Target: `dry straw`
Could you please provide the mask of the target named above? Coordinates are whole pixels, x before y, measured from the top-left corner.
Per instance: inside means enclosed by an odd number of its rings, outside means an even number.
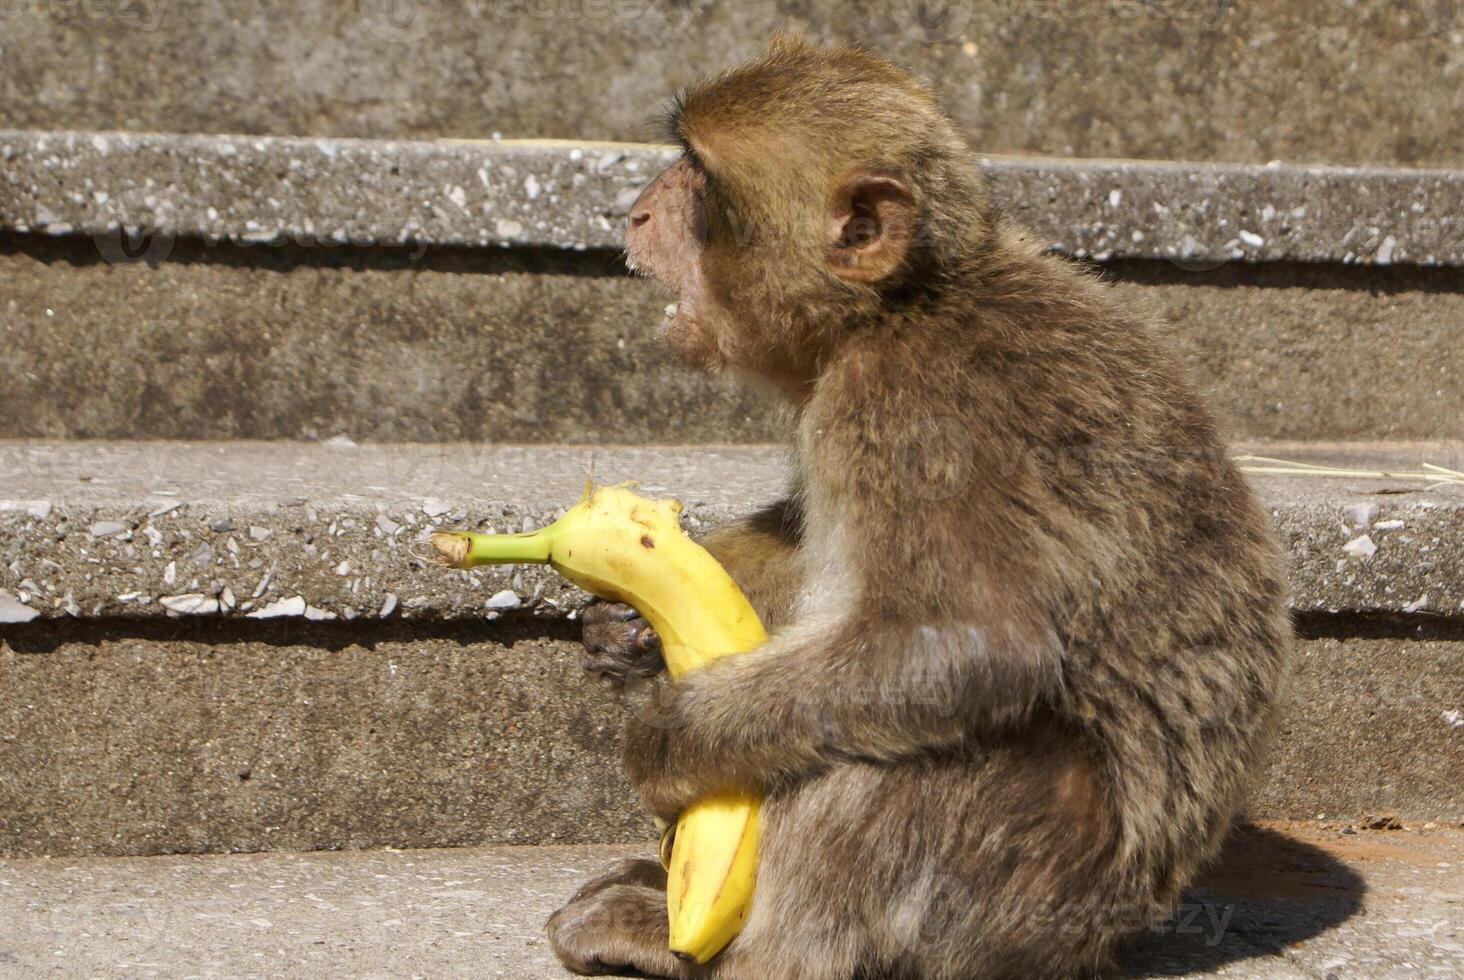
[[[1464,486],[1464,473],[1426,462],[1420,464],[1420,471],[1371,470],[1330,466],[1251,455],[1238,455],[1233,458],[1243,472],[1258,474],[1364,479],[1388,479],[1426,482],[1429,489],[1442,486]]]

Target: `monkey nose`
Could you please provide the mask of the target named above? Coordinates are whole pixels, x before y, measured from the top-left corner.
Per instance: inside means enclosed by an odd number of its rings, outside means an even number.
[[[640,227],[650,220],[651,216],[651,212],[647,209],[638,209],[632,211],[629,216],[629,223],[632,228]]]

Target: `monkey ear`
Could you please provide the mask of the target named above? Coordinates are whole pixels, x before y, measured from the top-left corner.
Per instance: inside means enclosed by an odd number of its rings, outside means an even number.
[[[848,281],[866,283],[876,282],[894,272],[904,260],[912,244],[917,211],[913,194],[904,183],[890,176],[861,171],[846,179],[834,195],[827,217],[827,264],[833,274]]]

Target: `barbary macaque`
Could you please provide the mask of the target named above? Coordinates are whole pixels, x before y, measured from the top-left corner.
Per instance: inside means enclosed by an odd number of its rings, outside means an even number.
[[[773,635],[764,647],[651,686],[651,706],[628,722],[626,771],[650,811],[668,821],[699,797],[736,787],[766,796],[755,898],[743,931],[704,968],[668,952],[664,873],[654,860],[628,861],[588,884],[548,923],[553,949],[570,970],[743,980],[1059,978],[1103,968],[1123,938],[1165,914],[1197,869],[1215,853],[1257,769],[1284,670],[1290,634],[1283,569],[1267,518],[1222,449],[1212,419],[1169,355],[1092,273],[1051,254],[1000,215],[954,127],[915,78],[865,51],[776,37],[765,55],[683,92],[670,121],[684,154],[642,193],[629,215],[628,263],[675,293],[664,337],[693,366],[761,377],[787,396],[796,426],[796,473],[789,498],[704,540],[752,600]],[[585,612],[586,668],[611,685],[660,670],[658,638],[631,608],[601,604]]]

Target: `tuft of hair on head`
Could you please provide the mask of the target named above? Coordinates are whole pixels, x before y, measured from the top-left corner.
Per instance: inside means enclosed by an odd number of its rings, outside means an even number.
[[[922,274],[938,273],[972,252],[991,230],[993,215],[970,151],[926,84],[905,70],[863,48],[851,45],[821,46],[794,32],[775,32],[764,54],[683,89],[669,107],[668,120],[672,135],[692,161],[710,177],[709,198],[718,215],[732,215],[739,228],[769,229],[772,237],[786,243],[801,240],[796,231],[823,217],[813,213],[846,192],[850,182],[867,178],[907,196],[913,208],[908,255],[899,265]],[[852,278],[836,263],[830,268],[850,286]],[[875,277],[888,286],[897,285],[893,277],[882,274]]]

